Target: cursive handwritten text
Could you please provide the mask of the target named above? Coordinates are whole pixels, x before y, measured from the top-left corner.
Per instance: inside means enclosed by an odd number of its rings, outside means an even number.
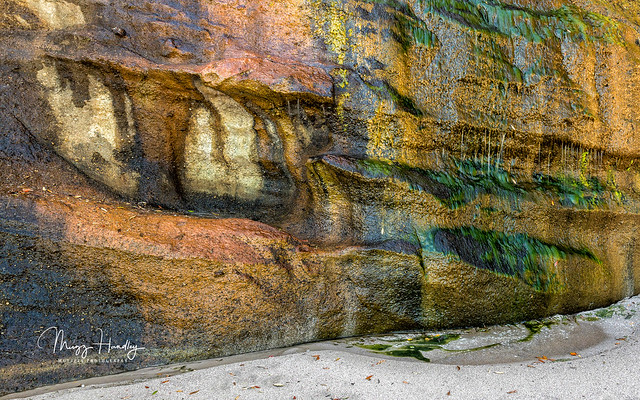
[[[82,359],[84,359],[93,351],[100,355],[103,354],[111,354],[112,351],[117,352],[124,352],[128,360],[133,361],[139,352],[137,351],[145,350],[145,347],[141,347],[133,343],[128,339],[122,344],[114,344],[111,337],[106,337],[102,329],[98,329],[100,337],[99,341],[89,345],[74,343],[65,335],[65,331],[55,326],[53,326],[44,330],[38,337],[36,344],[39,349],[44,349],[43,343],[45,343],[47,336],[53,339],[51,347],[53,354],[69,351]]]

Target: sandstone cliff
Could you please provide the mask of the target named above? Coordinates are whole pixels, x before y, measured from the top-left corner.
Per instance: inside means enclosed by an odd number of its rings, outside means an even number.
[[[327,338],[396,330],[510,322],[604,305],[640,291],[639,204],[640,107],[640,6],[633,0],[409,0],[158,1],[132,0],[3,0],[0,15],[0,162],[3,172],[0,178],[0,346],[9,356],[1,362],[0,390],[5,392],[72,377],[117,371],[157,362],[231,354]],[[47,326],[62,326],[78,341],[92,342],[98,328],[148,347],[134,362],[76,366],[55,364],[58,357],[36,347],[37,338]]]

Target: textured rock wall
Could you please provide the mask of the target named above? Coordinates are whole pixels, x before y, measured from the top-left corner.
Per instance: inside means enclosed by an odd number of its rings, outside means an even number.
[[[640,7],[635,1],[321,0],[183,2],[179,1],[5,0],[0,15],[0,226],[0,347],[10,355],[2,364],[1,392],[87,375],[113,372],[158,362],[232,354],[319,339],[404,329],[478,325],[521,320],[604,305],[640,291],[639,194]],[[73,327],[75,341],[94,341],[97,327],[142,344],[149,349],[134,362],[68,367],[34,345],[44,326]]]

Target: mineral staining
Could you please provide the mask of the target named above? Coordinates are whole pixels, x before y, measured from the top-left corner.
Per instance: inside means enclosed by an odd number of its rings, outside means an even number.
[[[188,193],[203,192],[217,196],[225,195],[245,201],[254,201],[258,199],[264,186],[261,169],[257,162],[256,137],[257,133],[254,129],[254,118],[237,102],[230,97],[203,85],[197,85],[219,116],[220,129],[217,130],[215,118],[209,109],[203,106],[195,110],[191,123],[192,127],[189,131],[185,141],[183,186]]]
[[[109,88],[103,84],[97,76],[88,74],[86,78],[88,86],[86,90],[89,98],[78,101],[72,87],[78,82],[73,82],[59,74],[57,65],[44,62],[36,77],[45,89],[48,102],[59,126],[60,131],[55,150],[69,162],[93,178],[111,187],[115,192],[133,197],[137,195],[140,174],[130,168],[120,155],[129,152],[134,145],[136,132],[132,117],[132,105],[129,97],[123,96],[125,108],[126,123],[119,123],[115,107],[115,100]]]

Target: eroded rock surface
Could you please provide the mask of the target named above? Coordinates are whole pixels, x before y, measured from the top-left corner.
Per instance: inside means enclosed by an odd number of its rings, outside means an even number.
[[[0,176],[0,347],[11,355],[3,361],[1,391],[12,391],[53,381],[183,359],[207,357],[275,347],[319,339],[405,329],[511,322],[605,305],[640,291],[640,249],[636,244],[640,220],[640,132],[640,7],[635,1],[567,0],[533,1],[440,0],[382,1],[317,0],[188,2],[184,1],[5,0],[0,15],[0,165],[5,172]],[[55,325],[67,329],[76,342],[91,342],[99,328],[148,348],[133,362],[70,366],[35,345],[42,330]]]

